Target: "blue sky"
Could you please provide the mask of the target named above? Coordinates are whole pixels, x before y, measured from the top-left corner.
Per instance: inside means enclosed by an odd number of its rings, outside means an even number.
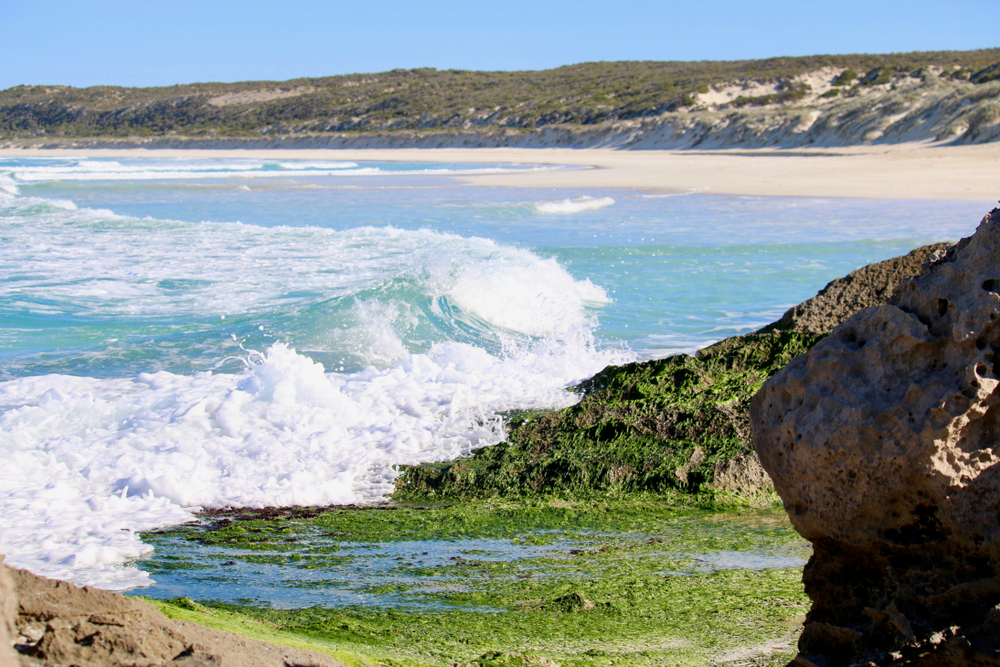
[[[886,2],[880,0],[823,2],[772,0],[738,2],[725,0],[602,2],[590,0],[477,2],[377,0],[358,2],[287,0],[283,2],[188,0],[151,2],[115,0],[0,0],[0,89],[20,84],[113,85],[143,86],[204,81],[272,80],[417,67],[493,70],[544,69],[572,63],[603,60],[727,60],[827,53],[882,53],[921,50],[963,50],[999,46],[1000,0],[973,0]]]

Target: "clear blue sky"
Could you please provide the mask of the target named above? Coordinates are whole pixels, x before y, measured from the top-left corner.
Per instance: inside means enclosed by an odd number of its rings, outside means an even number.
[[[963,50],[999,46],[1000,0],[907,1],[847,0],[828,2],[778,0],[594,1],[504,0],[500,2],[391,0],[357,2],[294,0],[276,1],[144,0],[0,0],[0,89],[20,84],[113,85],[144,86],[203,81],[272,80],[417,67],[493,70],[544,69],[572,63],[605,60],[726,60],[829,53],[882,53],[921,50]]]

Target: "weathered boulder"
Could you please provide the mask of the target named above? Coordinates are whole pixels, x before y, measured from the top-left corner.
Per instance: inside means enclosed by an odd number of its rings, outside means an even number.
[[[9,662],[0,653],[0,665],[29,665],[99,667],[157,667],[163,665],[182,667],[343,667],[342,663],[327,655],[307,650],[269,644],[188,622],[168,619],[151,604],[115,593],[37,576],[25,570],[9,568],[0,563],[0,582],[12,583],[17,602],[16,613],[13,617],[13,637],[20,655]],[[0,649],[10,649],[9,641]]]
[[[1000,391],[1000,291],[1000,208],[987,215],[973,236],[954,245],[922,275],[899,285],[889,304],[860,311],[837,327],[830,335],[767,381],[751,402],[750,414],[755,448],[797,530],[814,544],[814,554],[803,572],[806,591],[813,601],[799,644],[799,665],[901,664],[942,665],[1000,665]]]

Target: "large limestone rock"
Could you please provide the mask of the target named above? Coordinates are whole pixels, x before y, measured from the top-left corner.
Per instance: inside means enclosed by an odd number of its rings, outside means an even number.
[[[813,601],[800,642],[799,665],[897,664],[930,665],[1000,665],[1000,391],[1000,248],[1000,208],[988,214],[974,235],[953,246],[921,276],[900,284],[888,305],[864,309],[845,321],[808,353],[796,359],[766,383],[752,401],[750,412],[755,447],[797,530],[814,544],[814,554],[803,573],[806,591]]]
[[[0,589],[6,597],[8,590],[2,582],[12,583],[17,602],[16,612],[13,616],[13,636],[20,656],[0,654],[0,665],[28,665],[98,667],[157,667],[167,665],[177,667],[344,667],[330,656],[311,651],[268,644],[193,623],[168,619],[150,604],[114,593],[41,577],[24,570],[9,568],[0,563]],[[0,647],[0,651],[11,647],[8,642]]]

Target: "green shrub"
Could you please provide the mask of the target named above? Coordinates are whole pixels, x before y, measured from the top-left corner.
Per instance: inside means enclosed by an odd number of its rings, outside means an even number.
[[[980,70],[970,75],[969,79],[972,83],[981,84],[1000,79],[1000,62],[989,67]]]
[[[857,72],[851,69],[846,69],[837,77],[833,80],[832,84],[835,86],[843,86],[850,85],[858,76]]]
[[[892,78],[892,74],[889,70],[881,68],[874,68],[867,73],[862,78],[859,85],[866,86],[871,86],[884,84],[890,82]]]

